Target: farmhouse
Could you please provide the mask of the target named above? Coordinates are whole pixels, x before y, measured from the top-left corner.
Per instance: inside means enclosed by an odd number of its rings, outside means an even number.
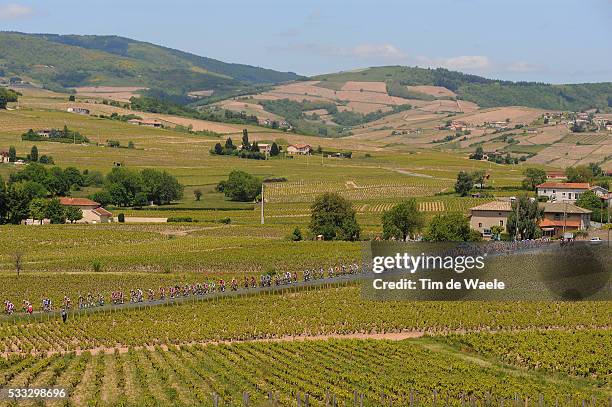
[[[77,223],[105,223],[112,222],[112,213],[101,207],[99,203],[86,198],[72,198],[67,197],[63,198],[60,198],[60,203],[65,206],[71,206],[80,208],[83,213],[83,218]]]
[[[545,197],[552,202],[574,202],[579,198],[581,194],[589,190],[591,186],[587,183],[570,183],[546,182],[536,186],[538,197]]]
[[[511,203],[508,201],[493,201],[471,208],[470,225],[471,228],[480,232],[484,238],[490,238],[492,235],[491,227],[495,226],[501,226],[506,231],[507,218],[511,212]]]
[[[52,133],[52,129],[42,129],[36,131],[36,135],[43,137],[49,138],[50,134]]]
[[[565,172],[561,171],[547,171],[546,176],[548,180],[562,180],[566,179],[566,177]]]
[[[7,151],[0,151],[0,163],[9,163],[9,155]]]
[[[590,225],[590,219],[591,211],[581,208],[570,203],[552,202],[547,202],[541,206],[544,212],[544,217],[538,224],[546,236],[561,236],[564,231],[575,231],[587,229]],[[512,210],[511,202],[507,201],[493,201],[471,208],[470,225],[471,228],[480,232],[484,238],[492,238],[492,233],[491,228],[494,226],[501,226],[507,233],[507,220]]]
[[[295,144],[293,145],[289,145],[286,150],[289,155],[307,155],[311,153],[312,149],[310,145],[304,144]]]
[[[259,144],[258,142],[258,147],[260,152],[265,154],[268,155],[270,154],[272,145],[270,144]]]
[[[85,108],[79,107],[69,107],[67,110],[67,112],[75,113],[84,115],[88,115],[90,114],[90,110]]]
[[[590,190],[594,192],[598,197],[603,199],[603,198],[608,196],[609,191],[605,188],[601,186],[597,185],[590,187]]]
[[[590,225],[590,221],[591,211],[574,205],[569,203],[552,202],[544,203],[544,217],[538,224],[546,236],[562,236],[564,232],[569,232],[582,230],[586,230]]]
[[[138,125],[152,127],[158,128],[162,127],[162,123],[158,120],[152,119],[132,119],[127,122],[131,124]]]

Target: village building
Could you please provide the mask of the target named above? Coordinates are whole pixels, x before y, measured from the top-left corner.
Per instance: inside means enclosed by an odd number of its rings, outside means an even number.
[[[85,108],[79,107],[69,107],[67,110],[67,112],[80,114],[84,115],[88,115],[90,114],[90,110]]]
[[[548,202],[544,204],[544,218],[539,222],[539,226],[542,230],[545,236],[554,236],[559,237],[565,235],[563,233],[580,231],[588,229],[590,225],[590,218],[592,211],[585,209],[569,203],[553,202]]]
[[[9,163],[9,155],[8,151],[0,151],[0,163]]]
[[[492,233],[491,228],[494,226],[501,226],[506,233],[507,221],[508,217],[511,212],[511,203],[508,201],[493,201],[471,208],[470,228],[479,231],[484,238],[492,238]]]
[[[603,199],[603,198],[608,196],[609,192],[607,189],[601,186],[597,185],[590,187],[590,190],[594,192],[597,196]]]
[[[258,142],[258,147],[260,152],[266,154],[266,155],[270,155],[271,150],[272,146],[271,144],[259,144]]]
[[[113,221],[112,213],[103,208],[100,204],[92,200],[85,198],[76,198],[64,197],[60,199],[60,204],[67,206],[71,206],[81,208],[84,217],[76,223],[108,223]]]
[[[37,130],[36,133],[39,136],[49,138],[52,132],[52,129],[39,129],[41,130]]]
[[[289,145],[286,150],[288,155],[307,155],[311,153],[312,149],[310,145],[304,144],[295,144],[293,145]]]
[[[153,119],[130,119],[132,120],[128,120],[128,123],[136,125],[152,127],[158,128],[162,127],[162,125],[161,121]]]
[[[566,175],[564,171],[547,171],[546,174],[547,179],[550,180],[564,180],[566,179]]]
[[[579,199],[580,195],[590,189],[589,183],[571,183],[549,182],[545,182],[536,187],[538,197],[545,197],[552,202],[574,202]]]
[[[577,206],[570,203],[551,202],[541,204],[545,216],[540,220],[539,226],[546,236],[557,237],[563,236],[564,232],[573,232],[581,230],[587,230],[590,226],[590,221],[591,211]],[[479,231],[484,238],[488,239],[492,238],[493,234],[491,230],[493,226],[500,226],[507,234],[507,224],[508,218],[513,209],[510,201],[493,201],[471,208],[470,225],[471,229]]]

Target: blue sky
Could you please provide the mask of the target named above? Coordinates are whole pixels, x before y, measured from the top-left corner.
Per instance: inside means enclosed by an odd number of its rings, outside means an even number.
[[[230,62],[243,63],[309,75],[379,65],[440,66],[494,78],[566,83],[612,81],[612,0],[432,0],[410,1],[312,0],[303,2],[268,0],[255,1],[159,0],[47,0],[0,0],[0,30],[67,34],[114,34],[163,45]]]

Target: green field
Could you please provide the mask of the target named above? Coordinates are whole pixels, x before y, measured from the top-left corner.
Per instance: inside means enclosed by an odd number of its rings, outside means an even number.
[[[222,405],[242,405],[245,391],[252,405],[266,405],[270,392],[280,405],[297,405],[297,395],[309,397],[310,405],[326,405],[326,398],[335,396],[340,405],[353,405],[355,391],[367,406],[409,405],[411,397],[424,405],[448,398],[448,404],[462,406],[474,399],[492,405],[528,398],[530,405],[541,398],[549,405],[581,405],[583,399],[604,406],[610,398],[610,324],[612,312],[609,302],[436,302],[372,301],[364,299],[357,283],[286,289],[276,292],[221,298],[191,297],[180,303],[105,308],[70,312],[64,324],[56,313],[27,315],[19,309],[23,300],[31,301],[38,312],[42,298],[51,298],[57,311],[65,295],[75,304],[78,296],[103,294],[108,304],[111,291],[145,290],[180,285],[290,271],[301,275],[305,270],[361,261],[364,244],[382,234],[381,216],[405,198],[414,198],[427,223],[435,215],[453,212],[469,213],[469,209],[495,198],[459,197],[452,191],[458,171],[484,170],[489,175],[486,192],[501,196],[518,195],[525,164],[506,166],[468,159],[465,153],[386,147],[352,138],[322,139],[249,126],[251,140],[279,140],[284,149],[288,143],[307,143],[354,152],[350,160],[317,156],[288,158],[283,155],[262,161],[209,154],[209,150],[226,137],[205,136],[169,128],[154,129],[101,118],[71,114],[53,108],[66,100],[61,94],[25,94],[19,110],[0,111],[0,151],[14,145],[22,158],[37,144],[39,154],[52,155],[57,166],[109,172],[117,162],[131,169],[156,168],[168,171],[186,187],[184,197],[171,205],[109,208],[115,216],[149,218],[190,217],[192,222],[77,224],[33,226],[0,225],[0,299],[12,301],[18,309],[14,316],[0,318],[0,386],[61,386],[69,390],[70,399],[48,405],[212,405],[216,393]],[[316,241],[308,230],[314,198],[324,192],[337,192],[350,201],[362,230],[360,242]],[[259,202],[231,202],[214,188],[236,168],[263,178],[286,178],[285,182],[266,183],[265,224],[261,225]],[[21,141],[21,134],[29,129],[62,128],[64,124],[90,138],[89,145]],[[101,147],[109,139],[135,143],[136,149]],[[0,163],[0,174],[6,180],[19,166]],[[74,197],[86,197],[100,188],[91,187],[71,191]],[[286,238],[297,226],[307,239],[295,242]],[[23,256],[19,276],[14,265],[17,252]],[[237,144],[241,136],[239,129],[229,135]],[[193,197],[196,188],[204,192],[200,202]],[[393,335],[413,335],[412,339],[394,340]]]

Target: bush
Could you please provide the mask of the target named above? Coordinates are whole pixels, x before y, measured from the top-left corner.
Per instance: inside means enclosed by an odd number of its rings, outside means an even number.
[[[225,218],[220,219],[216,222],[220,223],[225,224],[231,224],[231,218],[227,217]]]
[[[98,260],[94,260],[92,263],[92,268],[94,272],[99,272],[103,271],[103,267],[102,263]]]
[[[125,222],[125,217],[124,213],[119,213],[118,216],[118,222],[123,223]]]
[[[177,216],[175,217],[169,217],[167,220],[168,223],[179,223],[183,222],[188,223],[193,222],[197,222],[197,219],[193,219],[192,217],[186,216]]]

